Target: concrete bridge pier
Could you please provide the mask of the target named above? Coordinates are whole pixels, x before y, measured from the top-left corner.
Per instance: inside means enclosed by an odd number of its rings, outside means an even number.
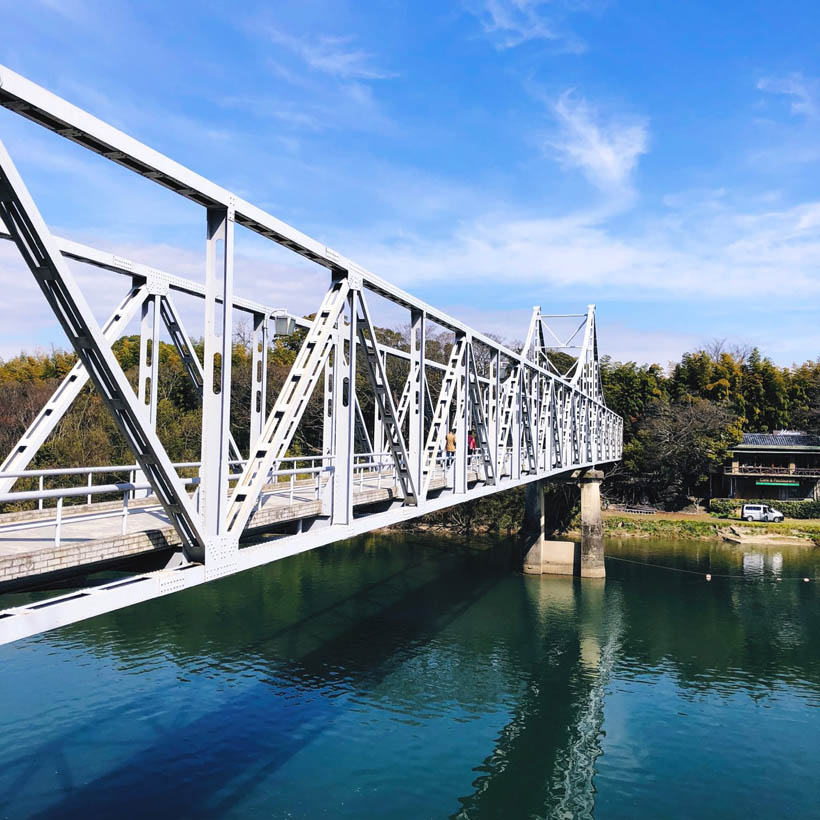
[[[588,470],[580,477],[581,497],[581,544],[570,541],[546,539],[545,531],[544,493],[547,481],[541,480],[527,484],[524,533],[524,558],[523,569],[526,574],[541,574],[574,575],[590,578],[605,578],[603,531],[600,498],[600,484],[603,478],[603,471]]]
[[[581,559],[580,573],[581,577],[600,578],[605,577],[604,549],[603,540],[603,526],[601,510],[600,485],[605,473],[599,470],[588,470],[580,478],[581,496]]]
[[[545,536],[545,507],[544,494],[547,481],[542,479],[528,484],[526,488],[524,534],[524,560],[523,569],[526,574],[539,574],[572,575],[576,574],[576,565],[580,565],[580,548],[572,541],[549,540]]]

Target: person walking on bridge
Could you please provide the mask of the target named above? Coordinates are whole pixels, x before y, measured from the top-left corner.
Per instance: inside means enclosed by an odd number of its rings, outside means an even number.
[[[446,466],[449,468],[454,459],[456,448],[456,437],[455,430],[451,429],[446,436],[445,452],[446,454]]]

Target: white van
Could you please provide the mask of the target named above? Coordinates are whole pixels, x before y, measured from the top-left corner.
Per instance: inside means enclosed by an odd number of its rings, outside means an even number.
[[[784,515],[779,511],[772,507],[762,504],[744,504],[741,513],[741,518],[747,521],[780,522],[784,521]]]

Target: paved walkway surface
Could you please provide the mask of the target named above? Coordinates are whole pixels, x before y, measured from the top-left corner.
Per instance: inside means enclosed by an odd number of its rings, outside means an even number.
[[[0,515],[0,587],[11,582],[70,570],[87,565],[96,565],[156,550],[179,546],[178,537],[161,507],[152,498],[130,501],[125,533],[123,529],[122,503],[116,501],[64,508],[60,530],[59,546],[55,544],[55,509]],[[296,481],[292,489],[289,484],[271,485],[263,492],[261,502],[248,527],[262,530],[284,522],[316,517],[322,513],[322,503],[317,497],[316,480]],[[392,476],[374,474],[354,481],[354,507],[390,500],[396,496]],[[431,489],[444,488],[445,482],[441,475],[431,481]]]

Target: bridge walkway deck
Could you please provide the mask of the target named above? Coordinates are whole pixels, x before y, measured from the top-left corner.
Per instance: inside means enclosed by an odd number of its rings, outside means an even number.
[[[44,580],[51,576],[92,567],[104,568],[106,564],[155,551],[179,547],[179,539],[162,508],[151,497],[130,502],[127,518],[127,530],[123,533],[121,502],[107,502],[64,508],[60,528],[59,546],[55,545],[56,527],[54,508],[0,515],[0,588]],[[270,485],[262,495],[259,507],[250,521],[249,530],[263,531],[285,523],[314,519],[322,514],[322,502],[317,497],[316,480],[295,481],[294,487]],[[353,497],[354,509],[396,498],[393,474],[357,479]],[[431,490],[443,489],[447,483],[442,473],[431,481]],[[470,470],[468,481],[477,481],[477,475]]]

